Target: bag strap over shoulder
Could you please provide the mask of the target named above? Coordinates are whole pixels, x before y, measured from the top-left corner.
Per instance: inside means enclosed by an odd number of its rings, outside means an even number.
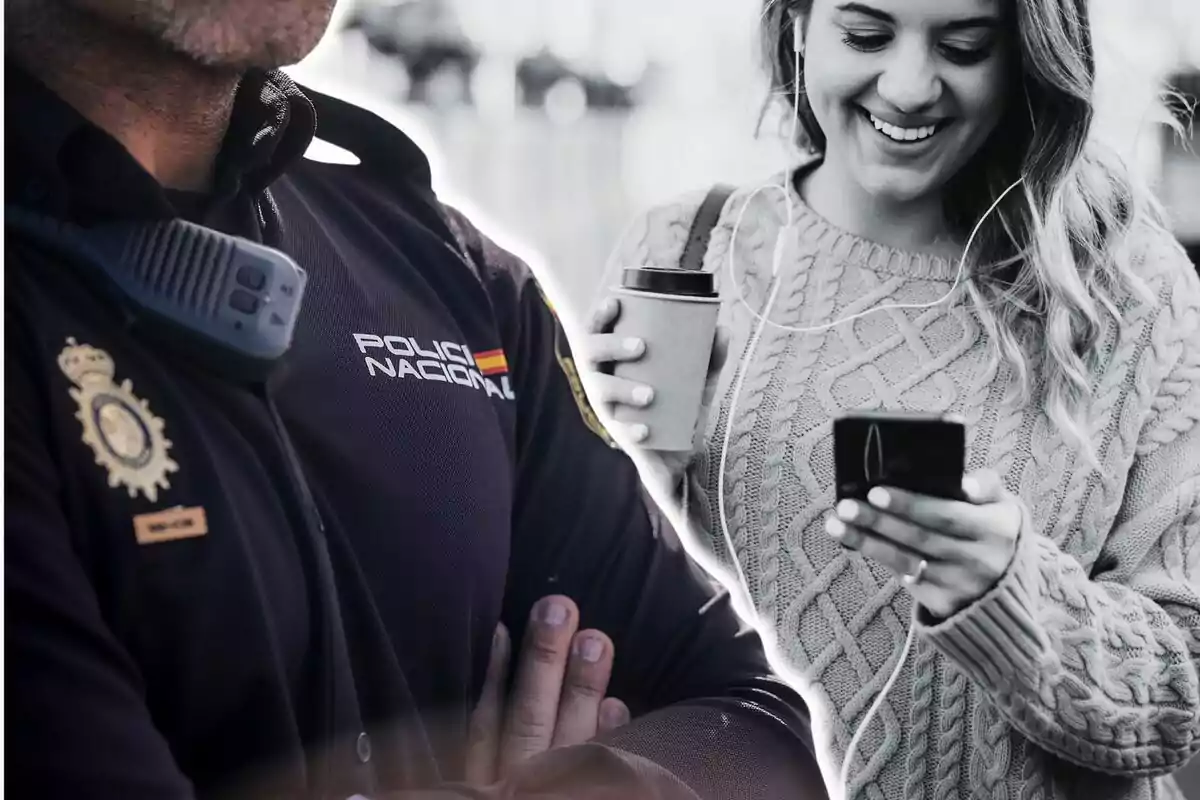
[[[696,213],[679,264],[680,269],[694,271],[701,270],[712,232],[719,220],[726,203],[736,189],[732,186],[717,183],[707,194]]]

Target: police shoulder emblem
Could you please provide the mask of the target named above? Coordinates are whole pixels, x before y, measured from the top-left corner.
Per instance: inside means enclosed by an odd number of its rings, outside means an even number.
[[[569,345],[556,312],[551,302],[539,285],[538,289],[542,299],[550,314],[555,326],[554,337],[555,335],[554,349],[556,359],[567,380],[571,392],[586,427],[603,441],[611,448],[618,449],[619,445],[606,429],[588,400],[582,380],[570,351]]]
[[[118,385],[114,383],[115,363],[105,351],[69,339],[57,359],[59,368],[75,386],[68,391],[80,408],[75,417],[83,424],[82,440],[94,451],[97,463],[107,470],[109,487],[126,486],[131,499],[141,492],[152,502],[157,500],[158,492],[169,488],[168,473],[178,472],[178,465],[166,454],[172,444],[164,435],[164,422],[152,414],[147,402],[134,396],[131,380],[124,380]]]

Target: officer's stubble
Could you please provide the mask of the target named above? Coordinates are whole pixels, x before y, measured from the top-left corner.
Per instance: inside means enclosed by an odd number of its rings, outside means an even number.
[[[161,184],[173,188],[199,190],[206,188],[226,128],[238,79],[247,69],[285,66],[299,61],[313,49],[327,28],[336,0],[5,0],[5,36],[7,53],[89,119],[116,137]]]

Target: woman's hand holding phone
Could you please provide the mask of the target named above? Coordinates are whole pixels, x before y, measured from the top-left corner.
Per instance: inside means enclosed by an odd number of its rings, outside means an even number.
[[[851,499],[842,500],[826,525],[827,532],[840,543],[888,566],[900,577],[915,600],[936,617],[944,619],[967,607],[996,585],[1013,560],[1024,514],[1020,500],[1006,491],[999,476],[990,470],[967,475],[962,484],[965,501],[947,500],[880,485],[869,491],[867,504]]]

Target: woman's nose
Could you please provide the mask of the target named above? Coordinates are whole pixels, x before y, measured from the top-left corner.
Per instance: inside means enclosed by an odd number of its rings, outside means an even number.
[[[924,44],[911,41],[897,43],[890,53],[877,80],[877,91],[881,98],[902,113],[915,113],[927,108],[937,102],[942,92],[942,82],[932,55]]]

